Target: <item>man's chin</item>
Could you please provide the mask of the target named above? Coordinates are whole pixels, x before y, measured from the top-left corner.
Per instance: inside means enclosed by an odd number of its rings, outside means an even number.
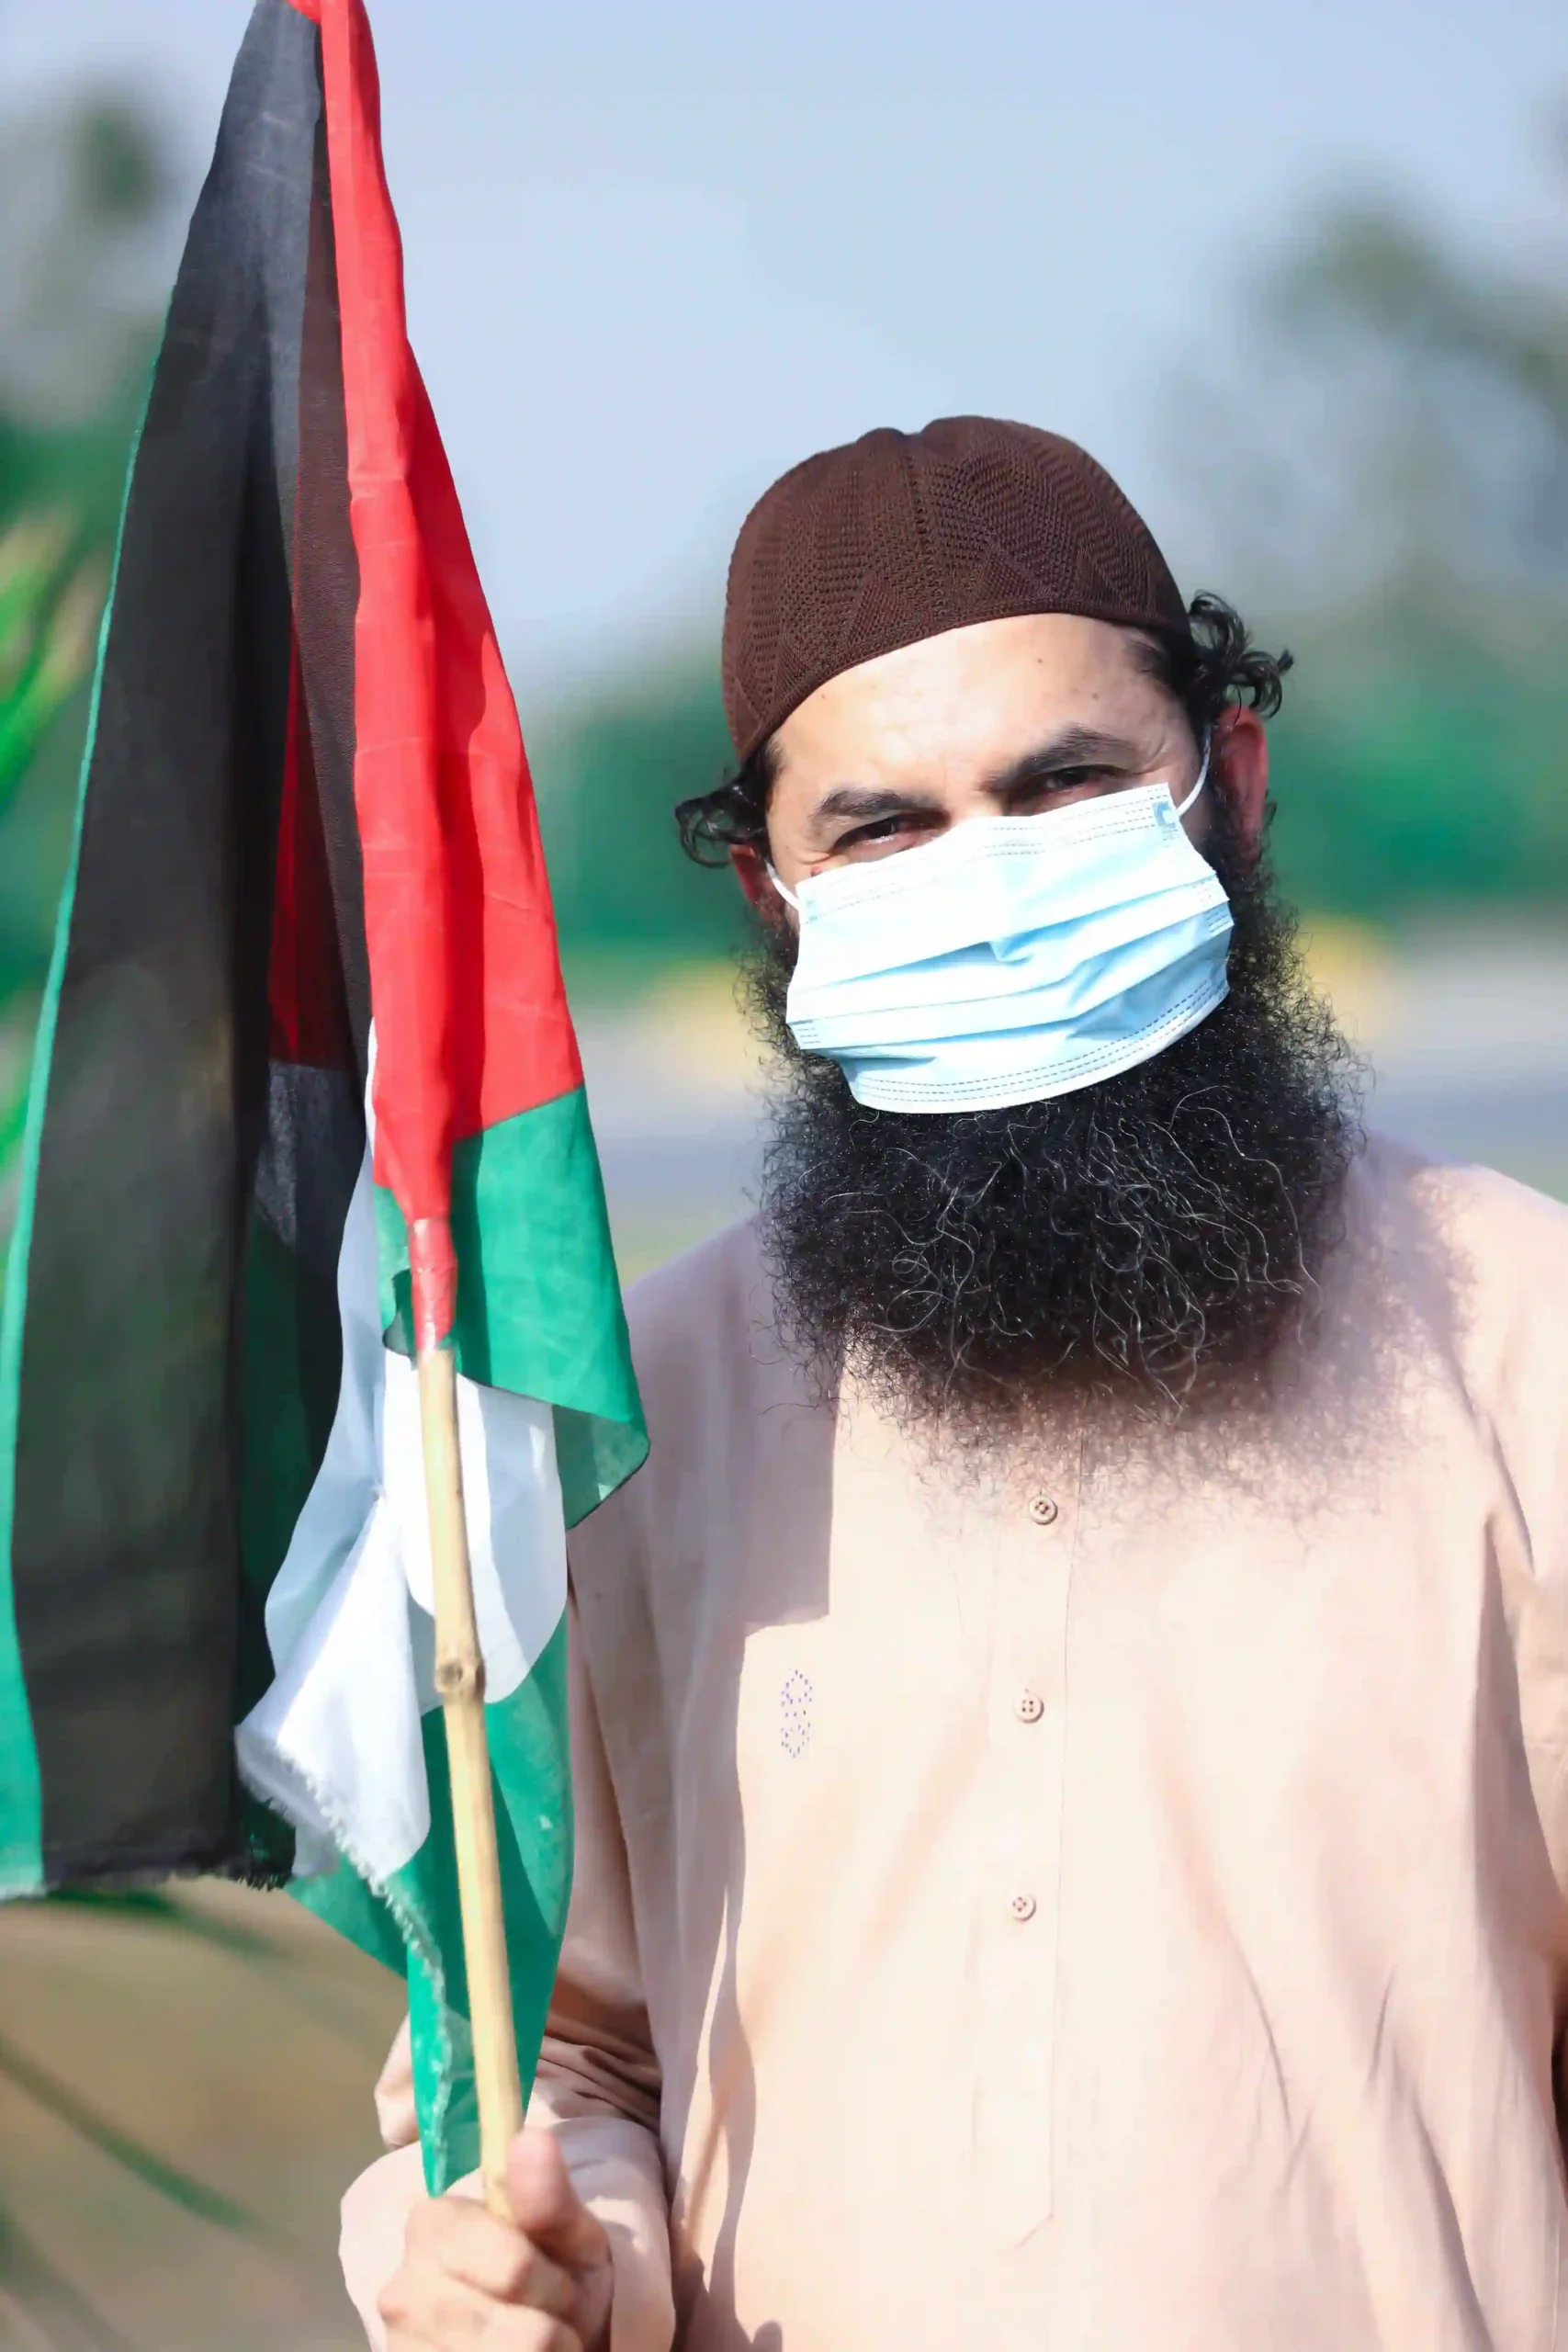
[[[963,1439],[998,1435],[1056,1398],[1120,1399],[1160,1415],[1259,1385],[1296,1328],[1338,1233],[1346,1172],[1359,1141],[1353,1057],[1302,973],[1287,922],[1256,876],[1235,888],[1230,995],[1196,1030],[1146,1063],[1088,1090],[1006,1111],[909,1115],[857,1105],[837,1067],[796,1049],[783,1019],[789,954],[776,939],[763,944],[750,972],[753,1012],[780,1065],[761,1207],[783,1336],[827,1380],[846,1367],[895,1419],[936,1423]]]

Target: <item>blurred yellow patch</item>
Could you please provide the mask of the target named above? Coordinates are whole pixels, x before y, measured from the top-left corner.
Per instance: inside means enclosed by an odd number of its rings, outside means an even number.
[[[690,1078],[700,1074],[703,1083],[717,1090],[744,1089],[756,1075],[759,1049],[736,1001],[737,976],[733,965],[727,960],[684,966],[654,982],[636,1017],[660,1058],[675,1064]]]
[[[1348,919],[1323,917],[1303,922],[1300,937],[1305,961],[1314,985],[1329,1001],[1342,1028],[1359,1044],[1374,1043],[1398,1027],[1405,1008],[1406,980],[1400,956],[1385,934],[1373,926]]]

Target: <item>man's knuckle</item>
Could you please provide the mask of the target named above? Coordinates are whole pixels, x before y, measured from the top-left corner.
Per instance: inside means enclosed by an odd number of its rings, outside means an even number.
[[[505,2250],[497,2264],[495,2291],[502,2299],[519,2303],[527,2302],[541,2276],[541,2258],[534,2246],[526,2238],[518,2236]]]
[[[477,2300],[463,2292],[451,2291],[433,2296],[427,2313],[421,2314],[428,2340],[444,2349],[483,2343],[489,2340],[491,2314]]]
[[[492,2290],[502,2301],[558,2317],[569,2316],[575,2308],[576,2296],[572,2273],[526,2240],[515,2249],[506,2266],[503,2282],[498,2281]]]
[[[410,2314],[411,2305],[406,2278],[400,2269],[382,2286],[376,2298],[376,2307],[380,2319],[389,2326],[400,2325]]]

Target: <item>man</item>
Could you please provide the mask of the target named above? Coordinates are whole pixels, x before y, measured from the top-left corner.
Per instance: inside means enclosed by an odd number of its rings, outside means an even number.
[[[742,530],[730,577],[724,672],[739,775],[680,814],[689,847],[728,855],[761,922],[751,991],[781,1076],[760,1216],[637,1286],[630,1314],[653,1447],[647,1469],[581,1530],[572,1555],[579,1852],[573,1914],[507,2229],[469,2199],[422,2203],[412,2147],[375,2166],[345,2203],[345,2270],[389,2346],[714,2352],[1518,2352],[1568,2341],[1556,2057],[1568,1973],[1568,1214],[1502,1178],[1359,1140],[1350,1058],[1303,978],[1262,862],[1269,715],[1281,673],[1214,599],[1185,607],[1150,534],[1092,460],[1044,433],[963,418],[818,456],[774,485]],[[384,2087],[391,2138],[410,2138],[393,2066]]]

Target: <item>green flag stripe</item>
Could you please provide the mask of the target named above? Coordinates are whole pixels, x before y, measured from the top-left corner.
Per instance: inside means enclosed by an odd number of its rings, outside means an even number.
[[[453,1154],[452,1224],[459,1270],[455,1342],[460,1370],[477,1382],[539,1399],[555,1407],[558,1460],[568,1526],[587,1514],[641,1464],[647,1446],[618,1291],[602,1182],[583,1090],[580,1087],[459,1142]],[[409,1262],[405,1220],[389,1191],[375,1188],[384,1325],[389,1343],[412,1354]]]

